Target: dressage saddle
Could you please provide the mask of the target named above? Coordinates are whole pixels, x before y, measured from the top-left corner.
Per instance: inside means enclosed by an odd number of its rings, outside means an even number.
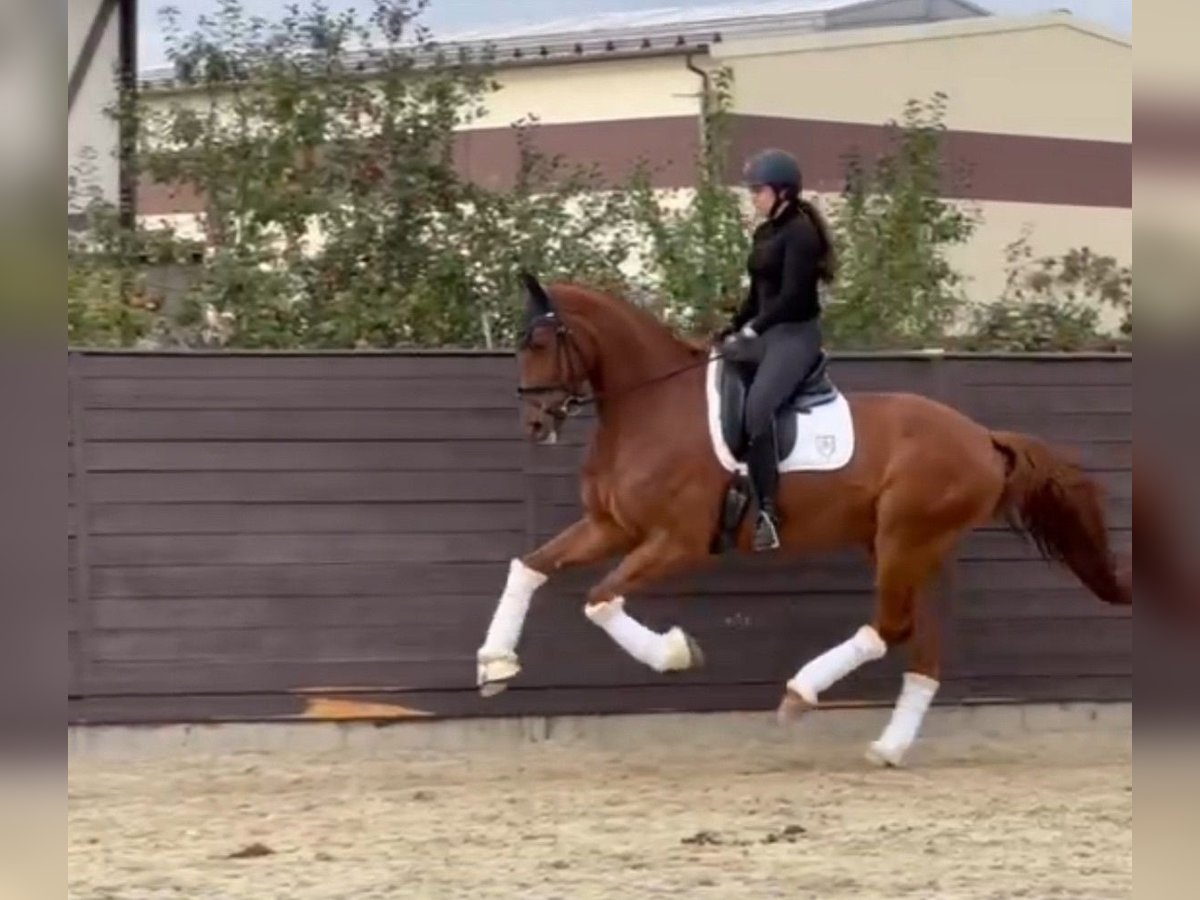
[[[828,375],[828,355],[822,350],[816,362],[800,382],[795,390],[775,413],[776,444],[780,461],[785,458],[794,450],[797,434],[797,413],[804,414],[837,398],[839,392]],[[744,419],[750,376],[745,368],[722,359],[717,363],[720,367],[718,378],[722,434],[729,449],[737,459],[742,460],[749,444]]]

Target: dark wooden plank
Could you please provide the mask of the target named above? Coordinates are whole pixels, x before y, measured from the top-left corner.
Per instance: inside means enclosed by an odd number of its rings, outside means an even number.
[[[1089,471],[1118,471],[1132,468],[1133,445],[1130,439],[1125,440],[1108,442],[1098,441],[1080,441],[1068,440],[1059,442],[1059,446],[1076,456],[1079,462]],[[1132,424],[1129,437],[1132,438]]]
[[[970,703],[986,703],[996,698],[1010,702],[1039,703],[1127,702],[1133,700],[1133,678],[1129,672],[1109,675],[1087,675],[1074,672],[1067,672],[1049,676],[1009,672],[999,676],[964,677],[956,678],[945,693],[962,699]]]
[[[80,527],[76,537],[68,537],[67,560],[70,595],[77,607],[74,641],[69,641],[68,647],[70,692],[79,694],[88,691],[91,668],[93,627],[92,620],[92,573],[91,540],[87,527]],[[71,473],[68,478],[68,495],[71,513],[78,522],[86,524],[91,497],[88,452],[91,436],[88,426],[87,410],[84,405],[80,367],[75,357],[68,357],[67,373],[68,409],[72,440],[69,450]]]
[[[305,378],[167,377],[151,380],[144,378],[96,378],[85,381],[85,397],[89,409],[365,409],[424,409],[441,410],[516,409],[515,381],[494,376],[441,378],[427,376],[403,378],[395,377],[373,379]]]
[[[506,579],[506,565],[493,563],[461,564],[390,563],[352,566],[307,565],[202,567],[99,567],[94,574],[93,584],[95,597],[233,597],[258,596],[335,597],[349,595],[401,597],[467,593],[480,594],[492,592],[498,597]]]
[[[830,366],[830,375],[840,389],[849,393],[862,392],[889,392],[898,390],[925,393],[930,384],[931,367],[937,363],[930,359],[884,360],[850,360],[834,356]]]
[[[1029,591],[1051,589],[1073,592],[1078,599],[1076,603],[1097,602],[1068,569],[1059,564],[1041,561],[1007,560],[963,560],[959,562],[957,583],[960,590],[991,589],[1001,584],[1011,591]]]
[[[1029,416],[1017,410],[982,410],[974,416],[981,424],[992,430],[1024,432],[1050,443],[1088,441],[1099,441],[1110,442],[1131,440],[1133,428],[1131,416],[1123,414],[1081,413],[1048,413],[1041,416]]]
[[[368,704],[388,704],[395,707],[394,718],[398,723],[429,718],[589,714],[628,712],[710,711],[768,709],[779,701],[775,685],[677,686],[640,687],[597,691],[589,689],[513,690],[485,701],[472,691],[387,693],[377,692],[353,695],[336,695],[339,699]],[[321,697],[283,694],[248,694],[169,697],[100,697],[68,703],[68,718],[72,724],[108,724],[261,721],[265,719],[307,719],[321,713]],[[342,703],[337,717],[342,721],[358,718],[380,721],[367,715],[355,716],[347,703]]]
[[[520,502],[524,487],[517,473],[493,472],[250,472],[98,473],[92,476],[90,486],[93,503],[263,502],[452,502],[457,501]]]
[[[455,628],[464,623],[474,628],[483,617],[481,612],[495,605],[495,595],[462,595],[442,594],[419,598],[398,598],[394,596],[268,597],[219,597],[99,599],[95,601],[95,620],[98,628],[113,630],[144,630],[224,628],[271,628],[314,629],[351,626],[358,627],[409,625],[425,626],[447,624]]]
[[[225,378],[336,379],[420,378],[441,379],[465,377],[505,379],[514,386],[517,372],[512,354],[417,354],[400,352],[396,353],[297,354],[230,354],[226,353],[148,354],[78,354],[82,374],[88,378],[133,378],[144,379],[221,377]]]
[[[1005,622],[1015,629],[1036,625],[1036,621],[1045,618],[1060,618],[1064,613],[1081,618],[1108,618],[1127,619],[1130,615],[1129,609],[1103,603],[1087,594],[1081,587],[1060,590],[1044,589],[1025,591],[1014,591],[1005,586],[993,586],[987,589],[961,590],[955,591],[955,615],[959,620],[988,619]]]
[[[1119,652],[1107,653],[1094,649],[1090,652],[1073,654],[999,653],[967,657],[955,673],[955,677],[971,679],[987,679],[994,682],[1005,682],[1022,678],[1071,679],[1079,676],[1094,677],[1124,677],[1132,681],[1134,669],[1131,655]]]
[[[369,689],[401,691],[415,689],[403,679],[406,674],[413,673],[420,677],[423,670],[419,664],[404,667],[384,665],[374,660],[329,661],[316,659],[301,661],[272,661],[250,660],[234,665],[223,665],[208,661],[174,659],[167,662],[140,661],[104,662],[97,665],[92,694],[113,696],[134,694],[163,697],[202,693],[227,694],[333,689]],[[464,663],[460,662],[454,668],[458,689],[467,690],[474,671],[464,676],[461,671]]]
[[[407,691],[476,692],[474,652],[452,657],[429,657],[416,650],[387,648],[388,657],[340,660],[333,654],[339,646],[354,639],[355,635],[328,631],[322,644],[313,643],[312,657],[272,659],[270,653],[293,653],[302,646],[292,636],[241,630],[227,635],[228,656],[216,657],[214,647],[219,637],[198,632],[164,633],[155,641],[146,632],[137,636],[143,655],[140,659],[111,658],[125,652],[120,635],[105,636],[94,671],[93,695],[177,696],[200,693],[216,694],[350,689]],[[699,674],[691,673],[659,675],[636,663],[615,647],[605,654],[592,653],[579,657],[569,669],[541,663],[526,655],[521,680],[522,689],[549,690],[565,688],[588,689],[600,694],[611,690],[646,689],[667,686],[704,686],[716,689],[732,684],[757,683],[773,685],[777,699],[784,683],[800,665],[772,666],[755,660],[751,672]],[[902,676],[903,660],[897,656],[858,671],[826,692],[830,702],[861,697],[870,686],[878,696],[894,699]],[[381,644],[388,633],[376,638]]]
[[[1017,389],[1007,386],[963,386],[959,399],[972,409],[985,411],[989,414],[1016,413],[1034,418],[1056,413],[1086,413],[1133,416],[1133,387],[1131,383],[1126,385],[1050,385],[1028,386]]]
[[[1074,616],[1064,603],[1059,616],[1042,618],[1035,622],[1012,623],[1002,619],[980,619],[964,620],[959,630],[961,642],[977,654],[998,656],[1016,654],[1035,656],[1052,656],[1123,655],[1132,663],[1133,622],[1131,615],[1122,619]]]
[[[303,698],[283,693],[246,693],[226,695],[194,694],[143,696],[94,696],[69,699],[67,706],[68,725],[76,726],[135,725],[158,725],[162,724],[259,722],[276,719],[299,718],[306,707]]]
[[[1051,385],[1083,385],[1129,386],[1133,384],[1133,359],[1114,356],[1110,359],[1097,359],[1083,360],[1053,357],[1035,360],[969,359],[956,358],[945,361],[951,368],[951,377],[966,386],[1010,386],[1016,388],[1031,386],[1036,388]]]
[[[500,440],[520,437],[518,413],[514,410],[476,410],[471,412],[439,410],[352,411],[220,410],[167,411],[155,410],[99,410],[89,413],[88,425],[94,440],[215,441],[227,440],[270,441],[302,440]]]
[[[282,503],[274,504],[218,503],[98,504],[92,506],[90,528],[93,535],[140,534],[165,535],[212,534],[394,533],[452,534],[497,531],[517,531],[523,527],[523,506],[519,501],[495,502],[420,503],[399,501],[390,503],[327,504]]]
[[[81,605],[68,596],[66,607],[67,612],[66,617],[67,627],[68,633],[76,633],[82,630],[86,625],[84,614]],[[88,615],[94,615],[93,612]],[[70,647],[68,653],[70,656]]]
[[[958,556],[960,561],[981,560],[1025,560],[1031,562],[1039,562],[1041,557],[1031,539],[1024,539],[1020,536],[997,529],[976,531],[966,537],[961,544]],[[1130,531],[1122,529],[1112,529],[1109,533],[1110,545],[1118,552],[1130,552],[1132,548],[1132,535]]]
[[[283,719],[319,720],[336,716],[339,721],[359,720],[397,727],[426,719],[517,716],[596,715],[624,713],[706,712],[739,711],[768,713],[779,703],[779,685],[740,683],[725,685],[674,685],[636,686],[598,690],[587,688],[526,689],[515,687],[498,696],[484,700],[473,691],[371,691],[325,695],[274,693],[247,693],[227,695],[143,696],[103,696],[69,701],[67,718],[71,724],[148,724],[256,721]],[[1003,705],[1020,702],[1103,702],[1132,700],[1132,680],[1125,676],[1069,677],[1034,677],[997,679],[991,678],[966,679],[943,684],[936,704]],[[883,680],[863,682],[858,696],[828,706],[849,705],[877,708],[882,723],[894,698],[895,684]],[[393,707],[387,716],[379,716],[377,703]],[[321,700],[341,699],[335,712]],[[354,703],[363,704],[356,714]]]
[[[448,471],[464,469],[474,471],[517,471],[521,469],[526,447],[519,440],[471,441],[324,441],[132,442],[128,441],[94,442],[89,447],[90,468],[94,472],[125,471]]]
[[[85,624],[72,615],[76,629],[67,631],[67,684],[68,696],[83,696],[87,684],[87,664],[81,643],[78,627]]]
[[[962,677],[989,677],[996,678],[1041,676],[1048,677],[1087,675],[1123,675],[1133,677],[1132,621],[1089,617],[1085,619],[1043,619],[1034,624],[1013,623],[1001,620],[975,620],[962,622],[959,661],[955,674]]]
[[[95,566],[137,566],[189,565],[196,566],[384,563],[389,561],[440,563],[506,561],[522,550],[521,531],[488,531],[483,533],[441,534],[270,534],[194,535],[183,538],[172,535],[96,535],[92,541],[92,561]]]

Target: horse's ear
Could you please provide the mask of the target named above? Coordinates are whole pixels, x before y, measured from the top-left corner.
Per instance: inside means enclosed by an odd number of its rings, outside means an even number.
[[[527,270],[522,269],[518,275],[525,290],[530,318],[539,318],[555,314],[553,304],[546,290],[535,276]]]

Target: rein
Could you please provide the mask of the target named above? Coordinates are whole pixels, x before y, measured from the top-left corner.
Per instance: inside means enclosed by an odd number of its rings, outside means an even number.
[[[517,395],[522,398],[560,392],[567,394],[562,402],[553,410],[542,407],[543,411],[556,413],[565,416],[573,415],[583,408],[605,399],[613,399],[669,379],[688,371],[708,364],[712,356],[711,351],[702,358],[617,391],[591,392],[587,395],[582,393],[579,386],[586,380],[584,373],[576,377],[575,360],[582,360],[583,356],[568,326],[552,313],[541,317],[530,324],[521,343],[527,344],[536,328],[543,324],[554,323],[556,338],[556,352],[559,357],[559,372],[565,363],[567,374],[563,382],[544,385],[518,386]],[[718,358],[725,358],[721,352],[717,351]]]

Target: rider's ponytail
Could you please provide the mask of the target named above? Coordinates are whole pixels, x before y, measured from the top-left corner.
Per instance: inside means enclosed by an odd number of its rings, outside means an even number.
[[[836,253],[831,230],[821,211],[809,201],[799,197],[796,200],[798,208],[810,219],[817,231],[823,246],[821,257],[818,266],[818,274],[821,280],[829,283],[833,281],[836,273]]]

